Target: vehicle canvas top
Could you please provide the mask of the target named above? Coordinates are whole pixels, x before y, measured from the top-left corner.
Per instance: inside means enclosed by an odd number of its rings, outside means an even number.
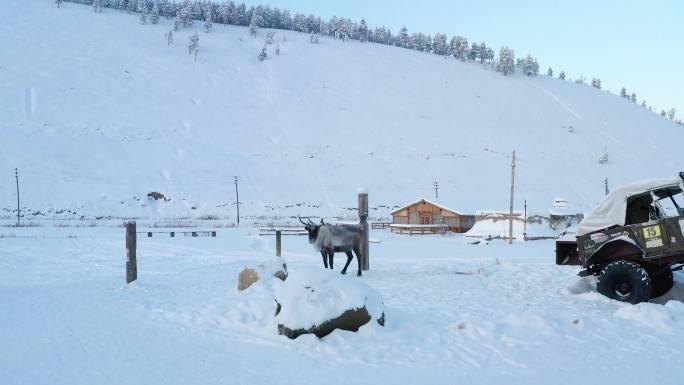
[[[625,226],[628,198],[646,192],[670,187],[682,190],[682,179],[678,178],[676,179],[663,179],[644,181],[623,186],[613,191],[603,200],[599,206],[586,216],[578,226],[577,237],[615,226]]]

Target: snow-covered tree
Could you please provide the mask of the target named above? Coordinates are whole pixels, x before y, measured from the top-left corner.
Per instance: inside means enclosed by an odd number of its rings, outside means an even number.
[[[189,56],[194,54],[194,58],[196,62],[197,58],[197,54],[199,49],[199,36],[196,31],[194,34],[189,37],[188,48],[188,52]]]
[[[138,0],[135,11],[139,13],[144,13],[145,15],[148,11],[147,5],[145,0]]]
[[[547,71],[547,76],[552,77],[553,77],[553,70],[550,66]]]
[[[431,53],[433,44],[432,43],[432,36],[430,35],[428,35],[425,39],[424,43],[425,45],[423,49],[424,52]]]
[[[488,48],[484,42],[482,42],[478,47],[478,56],[481,64],[483,64],[490,60],[489,56],[489,52],[490,53]],[[493,59],[493,58],[494,57],[490,58]]]
[[[188,1],[186,1],[183,6],[179,14],[180,14],[180,19],[182,24],[181,26],[185,28],[185,27],[189,27],[193,25],[194,23],[193,16],[193,9],[192,5],[193,4]]]
[[[168,19],[173,16],[174,11],[172,7],[169,1],[170,0],[159,0],[159,4],[158,6],[160,15],[163,16]]]
[[[368,40],[368,27],[366,22],[365,19],[362,19],[358,27],[357,32],[358,39],[362,42],[364,42]]]
[[[620,96],[623,98],[627,98],[627,92],[625,87],[622,87],[621,91],[620,92]]]
[[[515,58],[514,51],[505,46],[500,49],[498,62],[497,65],[496,70],[501,73],[505,76],[512,74],[514,70],[515,62]]]
[[[152,9],[150,19],[152,24],[158,24],[160,16],[160,14],[159,5],[157,1],[155,1]]]
[[[139,20],[140,22],[140,23],[144,25],[147,24],[147,13],[146,11],[142,13],[141,12]]]
[[[167,45],[169,45],[169,46],[173,44],[173,32],[174,31],[170,30],[165,35],[167,39]]]
[[[676,110],[673,106],[667,113],[668,118],[672,120],[675,120]]]
[[[250,36],[255,37],[257,36],[258,27],[257,23],[256,18],[252,17],[251,21],[249,26]]]
[[[174,19],[173,28],[174,31],[178,31],[182,28],[183,24],[182,17],[179,13]]]
[[[647,106],[647,104],[645,100],[642,100],[641,105],[642,107],[646,108]]]
[[[456,58],[465,61],[467,57],[468,51],[468,42],[466,38],[461,36],[456,36],[452,39],[451,44],[452,55]]]
[[[402,26],[399,31],[399,32],[397,36],[397,42],[398,46],[405,48],[409,48],[410,44],[410,39],[406,26]]]
[[[630,97],[630,100],[634,103],[638,102],[637,101],[637,97],[636,93],[633,92]]]
[[[566,75],[564,71],[560,70],[562,71],[560,72],[558,77],[560,80],[564,80],[566,79]]]
[[[598,161],[600,164],[604,164],[608,163],[609,158],[607,148],[604,148],[604,151],[602,155],[599,159]]]
[[[441,55],[443,56],[447,54],[448,47],[447,42],[447,38],[445,34],[441,33],[437,33],[435,36],[433,44],[432,51],[434,54]]]
[[[536,76],[539,71],[539,66],[536,60],[529,54],[524,58],[517,60],[517,65],[523,72],[525,74],[529,76]]]
[[[96,13],[101,13],[103,8],[102,0],[92,0],[93,11]]]
[[[280,17],[280,25],[282,29],[288,30],[292,28],[292,18],[290,14],[290,10],[285,9],[281,12]]]
[[[468,59],[473,60],[478,60],[479,56],[479,45],[478,47],[477,43],[473,42],[471,47],[468,53]]]
[[[204,29],[205,33],[209,33],[213,30],[212,15],[210,8],[207,8],[205,14]]]
[[[595,88],[600,89],[602,88],[601,84],[601,80],[598,78],[592,78],[591,85]]]

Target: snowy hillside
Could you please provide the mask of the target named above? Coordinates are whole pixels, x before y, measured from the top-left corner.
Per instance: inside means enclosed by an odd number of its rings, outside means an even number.
[[[137,17],[110,10],[95,15],[89,7],[69,3],[59,9],[50,1],[9,1],[0,8],[0,69],[1,163],[0,218],[12,218],[16,201],[13,168],[19,168],[23,207],[53,217],[129,216],[155,218],[215,216],[228,219],[234,217],[234,175],[240,178],[241,211],[245,216],[350,215],[358,186],[369,188],[373,216],[387,215],[391,208],[432,195],[432,181],[440,181],[440,203],[464,212],[507,207],[511,151],[518,151],[517,198],[528,201],[530,212],[544,214],[557,196],[565,197],[573,210],[587,211],[602,197],[604,177],[613,186],[638,179],[673,175],[684,168],[678,156],[681,127],[620,97],[586,86],[542,76],[531,78],[518,74],[510,78],[478,65],[371,43],[342,42],[324,38],[312,45],[307,34],[275,31],[281,54],[277,57],[272,46],[264,63],[255,60],[264,43],[265,30],[252,39],[246,28],[215,25],[211,34],[200,33],[200,49],[197,63],[186,52],[190,28],[174,34],[175,43],[168,47],[164,36],[171,22],[163,19],[160,25],[140,25]],[[163,192],[171,201],[148,202],[146,194],[153,191]],[[605,148],[609,154],[608,164],[598,164]]]

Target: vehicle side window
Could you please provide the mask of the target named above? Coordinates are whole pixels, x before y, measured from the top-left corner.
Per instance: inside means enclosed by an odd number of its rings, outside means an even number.
[[[631,197],[627,205],[626,219],[625,222],[627,225],[634,224],[638,224],[648,222],[650,217],[652,198],[650,194],[646,194],[641,196]]]
[[[656,202],[660,205],[661,213],[664,217],[673,217],[679,215],[677,207],[670,198],[664,198]],[[676,203],[680,208],[684,208],[684,203],[683,199],[684,197],[682,193],[672,196]]]

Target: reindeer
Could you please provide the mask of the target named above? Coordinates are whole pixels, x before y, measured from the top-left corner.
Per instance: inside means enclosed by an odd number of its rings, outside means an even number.
[[[348,259],[341,273],[346,275],[346,271],[353,258],[352,250],[356,255],[358,270],[357,275],[361,277],[360,253],[362,234],[360,226],[356,225],[342,225],[336,226],[324,223],[322,219],[319,225],[313,223],[308,217],[306,223],[298,216],[299,220],[305,227],[309,236],[309,243],[313,245],[322,255],[325,268],[333,269],[333,261],[334,253],[338,252],[342,252],[346,253]]]

